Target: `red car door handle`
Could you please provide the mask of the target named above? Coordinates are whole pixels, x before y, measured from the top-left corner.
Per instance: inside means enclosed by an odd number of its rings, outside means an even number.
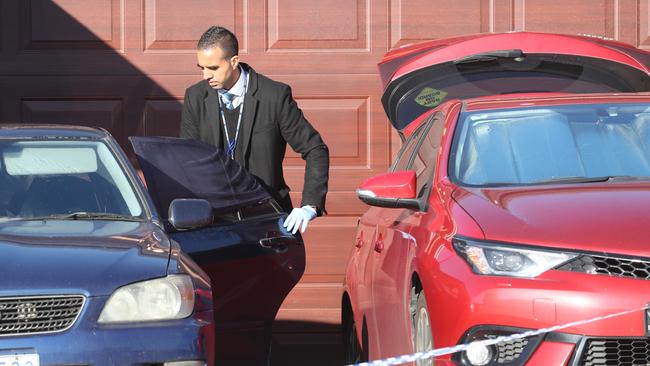
[[[361,248],[363,245],[363,232],[361,232],[359,236],[356,239],[355,247],[357,248]]]

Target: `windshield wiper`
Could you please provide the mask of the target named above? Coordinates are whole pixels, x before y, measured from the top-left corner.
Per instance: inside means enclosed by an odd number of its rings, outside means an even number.
[[[520,49],[513,49],[509,50],[499,50],[480,53],[475,54],[463,57],[452,62],[455,64],[465,64],[481,62],[488,62],[493,61],[499,59],[510,59],[514,60],[519,61],[524,59],[525,55]]]
[[[532,185],[541,184],[546,184],[567,183],[583,183],[602,182],[606,182],[610,180],[612,176],[585,177],[577,176],[568,176],[566,177],[556,177],[544,180],[534,181],[527,184],[534,184]]]
[[[560,184],[583,183],[608,182],[621,181],[650,180],[650,177],[646,176],[630,176],[621,175],[617,176],[607,176],[587,177],[577,176],[557,177],[544,180],[523,183],[511,182],[490,182],[480,186],[484,187],[518,186],[540,185],[549,184]]]
[[[128,221],[142,221],[143,219],[137,216],[109,213],[87,212],[73,212],[75,213],[63,214],[58,214],[34,217],[30,217],[18,218],[25,220],[105,220]]]
[[[568,177],[561,177],[553,178],[546,180],[535,181],[527,184],[544,184],[567,183],[581,183],[604,182],[618,181],[639,180],[646,180],[650,179],[650,177],[634,176],[630,176],[620,175],[618,176],[609,176],[587,177],[572,176]]]

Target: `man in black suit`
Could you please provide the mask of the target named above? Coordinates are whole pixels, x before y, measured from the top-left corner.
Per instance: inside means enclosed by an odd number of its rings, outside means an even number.
[[[186,89],[182,114],[180,136],[206,142],[224,150],[247,170],[258,178],[278,199],[283,208],[290,213],[284,226],[295,234],[299,227],[304,232],[309,221],[325,211],[325,200],[328,184],[329,156],[328,149],[319,134],[305,118],[294,100],[289,86],[270,79],[258,73],[248,65],[240,62],[238,54],[238,42],[234,34],[224,28],[214,26],[207,30],[200,39],[197,46],[197,66],[202,70],[203,80]],[[303,193],[300,207],[293,208],[289,194],[289,189],[284,180],[282,166],[287,143],[306,161]]]

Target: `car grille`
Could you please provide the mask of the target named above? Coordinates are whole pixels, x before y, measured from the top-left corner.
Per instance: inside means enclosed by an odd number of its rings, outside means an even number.
[[[71,327],[74,322],[77,318],[84,303],[86,297],[79,295],[74,296],[24,297],[0,298],[0,336],[20,335],[27,334],[56,332],[63,331]]]
[[[497,364],[508,364],[516,360],[520,357],[528,342],[529,341],[525,338],[521,339],[517,339],[512,341],[504,342],[496,344],[497,349],[496,360]]]
[[[625,339],[594,339],[588,340],[582,357],[582,365],[587,366],[614,365],[619,366],[646,365],[650,364],[650,340],[643,338],[629,338]]]
[[[490,347],[492,354],[489,361],[485,366],[508,366],[521,365],[525,364],[533,352],[537,349],[543,338],[541,335],[537,335],[524,338],[510,340],[497,343]],[[459,343],[471,343],[477,341],[494,340],[500,337],[505,337],[514,334],[522,333],[531,330],[521,328],[490,326],[478,326],[469,330]],[[453,355],[452,358],[456,364],[465,365],[470,365],[466,352],[460,352]]]
[[[557,268],[561,270],[579,272],[591,274],[603,274],[612,276],[636,278],[639,279],[650,279],[650,262],[646,261],[625,259],[611,257],[591,255],[582,255]]]

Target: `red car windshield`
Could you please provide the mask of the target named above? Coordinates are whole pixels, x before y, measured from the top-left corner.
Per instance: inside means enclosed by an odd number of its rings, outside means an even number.
[[[450,175],[461,184],[471,186],[524,185],[535,184],[582,182],[605,180],[616,178],[650,178],[650,104],[590,104],[586,105],[569,105],[468,112],[461,114],[450,159]]]

